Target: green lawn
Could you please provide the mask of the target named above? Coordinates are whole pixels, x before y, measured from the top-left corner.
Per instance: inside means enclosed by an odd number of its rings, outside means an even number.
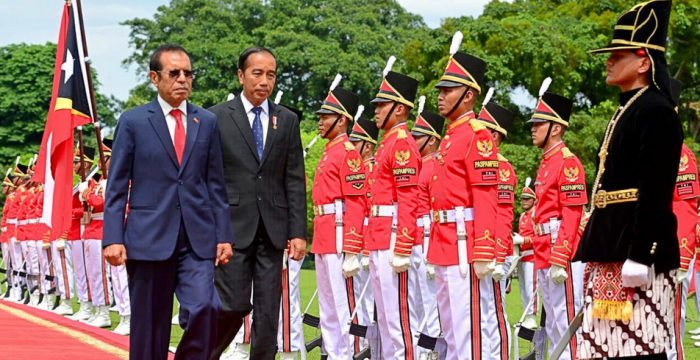
[[[511,325],[518,321],[522,311],[522,307],[518,287],[518,282],[514,280],[511,293],[507,295],[506,299],[507,305],[508,319]],[[301,307],[302,311],[305,309],[316,287],[315,274],[314,270],[302,270],[301,277]],[[694,341],[690,339],[690,335],[686,334],[684,341],[684,346],[687,359],[700,359],[700,349],[693,346]],[[698,326],[697,315],[694,304],[694,299],[689,299],[688,314],[688,329],[693,329]],[[182,334],[182,331],[179,326],[173,326],[171,336],[171,345],[176,347]],[[304,327],[306,341],[308,341],[318,336],[317,329]],[[316,360],[320,359],[319,352],[317,349],[307,355],[307,360]],[[318,304],[316,299],[308,312],[318,316]],[[113,324],[112,330],[118,325],[119,317],[117,313],[112,312],[111,315]],[[527,351],[527,342],[520,341],[521,355]],[[76,312],[79,307],[75,299],[73,305]],[[4,279],[4,275],[0,275],[0,279]],[[4,293],[4,284],[2,287]]]

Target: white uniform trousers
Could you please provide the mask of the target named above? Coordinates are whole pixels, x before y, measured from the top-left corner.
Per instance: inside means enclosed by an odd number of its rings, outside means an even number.
[[[474,360],[489,359],[490,355],[490,344],[488,340],[483,338],[481,327],[482,308],[486,306],[493,306],[494,298],[494,291],[493,280],[488,278],[479,280],[473,270],[473,265],[468,265],[467,276],[463,277],[459,269],[459,265],[441,266],[435,265],[436,279],[436,292],[443,334],[448,347],[446,360],[463,360],[470,359]]]
[[[418,358],[417,349],[417,343],[411,330],[415,326],[420,326],[420,320],[415,311],[418,300],[415,292],[409,290],[418,288],[418,279],[407,270],[399,274],[395,274],[391,265],[392,253],[388,250],[379,250],[370,252],[370,276],[372,289],[375,299],[377,315],[377,323],[380,334],[382,351],[384,359],[401,360],[413,360]]]
[[[673,340],[674,346],[666,352],[668,360],[685,359],[685,354],[683,346],[683,338],[685,334],[686,328],[687,298],[691,280],[692,280],[690,275],[681,283],[676,285],[677,290],[676,295],[675,314],[674,318],[676,326],[674,327]],[[689,269],[692,272],[694,268],[694,260],[691,260]],[[696,298],[697,296],[697,289],[696,291]]]
[[[36,286],[38,286],[38,282],[37,279],[40,275],[39,266],[39,261],[38,254],[36,250],[36,240],[25,240],[20,243],[23,255],[26,262],[26,266],[27,280],[28,285],[27,289],[28,293],[32,293],[32,289]]]
[[[574,295],[575,307],[577,313],[582,309],[584,302],[584,289],[583,278],[586,264],[582,262],[578,261],[579,262],[571,262],[571,274],[573,282]]]
[[[699,314],[700,316],[700,294],[698,294],[698,291],[700,291],[700,271],[696,271],[693,276],[693,280],[695,283],[695,295],[696,293],[695,297],[694,295],[697,314]],[[695,260],[698,261],[698,259]]]
[[[16,271],[22,271],[23,263],[23,256],[21,244],[13,237],[10,241],[11,263],[13,272]],[[18,299],[22,296],[21,286],[25,283],[25,279],[17,275],[13,274],[12,278],[13,292],[14,297]]]
[[[538,309],[539,308],[537,286],[537,273],[534,269],[534,262],[530,261],[526,262],[520,261],[518,264],[518,276],[519,288],[523,309],[524,315],[537,315]],[[535,297],[533,303],[528,307],[533,296]]]
[[[117,306],[118,312],[120,316],[131,316],[130,301],[130,297],[128,283],[128,277],[125,265],[115,266],[109,265],[111,273],[111,277],[114,300]]]
[[[55,241],[51,243],[51,254],[54,270],[56,274],[55,277],[57,293],[63,300],[67,300],[71,299],[74,289],[74,282],[73,269],[70,265],[72,262],[72,257],[71,242],[65,241],[65,250],[60,250],[56,247],[56,243]]]
[[[46,250],[42,248],[43,241],[36,241],[35,243],[38,256],[39,260],[40,270],[40,281],[41,285],[40,288],[42,294],[47,295],[50,288],[54,286],[52,281],[46,280],[46,276],[55,276],[55,272],[53,268],[52,259],[50,248]]]
[[[417,299],[415,308],[418,321],[411,324],[413,333],[416,334],[421,333],[436,338],[439,336],[441,331],[437,304],[435,279],[429,279],[427,273],[427,267],[423,257],[423,246],[414,246],[412,250],[411,261],[410,276],[417,278],[418,288],[415,290],[411,289],[411,291],[416,293]],[[430,350],[418,347],[418,354],[430,353]],[[425,325],[421,330],[420,326],[425,321]]]
[[[328,355],[328,360],[342,360],[351,359],[353,355],[353,341],[348,331],[348,324],[355,299],[353,286],[348,287],[348,284],[352,284],[352,278],[345,279],[342,274],[342,267],[344,258],[343,254],[315,254],[321,332],[323,340],[323,347]]]
[[[278,352],[290,352],[297,351],[301,352],[305,348],[303,330],[303,325],[301,315],[301,307],[299,291],[300,274],[303,261],[298,261],[288,258],[286,269],[283,269],[282,276],[282,296],[280,304],[280,312],[277,339]]]
[[[506,312],[505,300],[506,280],[504,279],[498,282],[494,281],[492,276],[490,275],[482,281],[491,281],[493,291],[489,292],[485,291],[481,291],[481,317],[482,345],[489,354],[485,359],[504,360],[510,359],[509,355],[511,339],[511,334]],[[506,274],[509,267],[510,259],[504,264],[495,264],[505,268]]]
[[[358,312],[358,320],[360,325],[368,326],[375,321],[375,302],[371,283],[367,288],[364,296],[361,300],[359,306],[361,306]],[[355,281],[358,298],[367,281],[370,281],[370,270],[362,268],[359,273],[355,277]],[[359,255],[358,257],[362,262],[363,255]]]
[[[5,270],[6,274],[5,276],[9,279],[11,276],[10,272],[11,272],[11,261],[10,247],[9,243],[1,243],[0,246],[2,250],[3,262],[3,269]],[[8,280],[8,286],[11,284]]]
[[[83,242],[85,250],[85,256],[88,278],[88,283],[92,299],[93,306],[110,306],[111,293],[111,289],[107,275],[106,265],[108,266],[102,254],[102,240],[86,239]]]
[[[573,320],[576,314],[574,289],[572,276],[571,265],[566,268],[568,277],[564,283],[558,285],[553,282],[550,276],[550,267],[538,270],[538,276],[543,305],[546,316],[546,322],[545,326],[546,334],[549,339],[549,353],[552,353],[554,349],[561,339],[569,325]],[[578,343],[578,334],[570,340],[570,347],[569,345],[559,359],[566,360],[575,359],[575,355],[577,351],[576,347]]]
[[[88,282],[87,269],[85,257],[84,240],[73,240],[71,241],[66,241],[71,243],[73,267],[74,267],[75,281],[75,292],[79,302],[91,302],[92,299]]]

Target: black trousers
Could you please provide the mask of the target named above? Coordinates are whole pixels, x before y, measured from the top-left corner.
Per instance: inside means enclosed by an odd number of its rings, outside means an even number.
[[[283,251],[274,247],[264,227],[263,220],[260,218],[254,241],[247,248],[234,250],[234,254],[227,265],[219,265],[216,270],[215,279],[215,284],[222,303],[222,310],[219,314],[216,341],[210,359],[217,360],[226,349],[230,345],[243,323],[244,317],[254,310],[252,327],[250,360],[267,360],[274,359],[277,351],[277,336],[282,286],[281,282]],[[251,293],[253,299],[251,304]]]

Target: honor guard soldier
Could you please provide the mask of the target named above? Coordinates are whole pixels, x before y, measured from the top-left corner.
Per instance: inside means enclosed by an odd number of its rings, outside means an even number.
[[[677,219],[673,212],[673,198],[678,188],[677,180],[683,140],[683,131],[670,90],[670,79],[665,57],[665,49],[672,2],[658,0],[638,4],[620,16],[615,25],[611,44],[591,53],[608,52],[606,84],[622,88],[618,107],[607,127],[598,155],[599,159],[594,183],[591,216],[580,243],[576,258],[587,263],[584,308],[578,358],[621,357],[639,357],[643,355],[645,359],[665,359],[672,348],[675,307],[675,279],[680,260]],[[621,289],[613,292],[602,291],[603,288]]]
[[[497,212],[498,150],[488,129],[476,119],[473,108],[483,86],[486,64],[483,60],[459,51],[462,35],[459,31],[454,37],[446,70],[435,87],[439,88],[438,105],[440,114],[448,119],[447,132],[440,145],[430,188],[433,221],[428,259],[435,267],[437,295],[442,329],[447,343],[447,359],[485,359],[490,357],[492,339],[483,338],[481,330],[482,307],[493,306],[494,292],[494,282],[488,276],[494,271],[496,220]]]
[[[407,271],[411,265],[410,260],[414,250],[422,253],[420,247],[414,247],[417,237],[423,233],[416,228],[416,213],[418,202],[418,179],[421,168],[420,154],[415,141],[408,131],[406,123],[414,106],[419,81],[391,70],[392,60],[384,70],[384,77],[378,93],[372,103],[376,104],[375,113],[377,128],[386,130],[376,154],[376,166],[372,168],[369,181],[371,185],[371,205],[369,221],[369,232],[366,247],[370,252],[370,279],[375,300],[383,357],[387,359],[416,359],[416,344],[410,326],[420,321],[416,315],[416,296],[409,290],[417,288],[417,279],[411,277]]]
[[[513,253],[512,225],[514,217],[515,188],[517,184],[517,176],[511,163],[499,151],[498,158],[497,208],[496,229],[495,235],[496,243],[495,253],[496,267],[492,275],[494,282],[494,306],[485,307],[482,322],[482,332],[485,338],[491,339],[491,359],[507,359],[510,346],[511,332],[507,318],[505,301],[506,285],[505,277],[511,264]],[[496,147],[500,149],[500,145],[506,137],[514,116],[511,111],[490,101],[495,89],[491,87],[484,101],[477,120],[490,130]]]
[[[577,247],[575,241],[584,206],[587,202],[586,179],[583,167],[577,156],[566,147],[562,139],[568,126],[573,104],[571,100],[562,96],[546,91],[552,80],[547,78],[540,90],[540,95],[535,112],[528,122],[533,124],[531,132],[534,145],[543,149],[542,161],[538,170],[535,185],[538,203],[535,213],[535,235],[534,239],[535,259],[535,268],[538,272],[546,320],[545,329],[550,342],[549,353],[552,353],[576,315],[575,292],[583,290],[575,287],[575,277],[584,275],[572,271],[571,262]],[[576,359],[576,340],[572,339],[562,358],[569,359]]]
[[[89,206],[90,214],[88,223],[83,234],[83,240],[85,251],[85,260],[89,286],[93,304],[94,314],[84,322],[90,325],[105,328],[111,327],[111,321],[109,313],[111,295],[111,288],[107,274],[106,263],[102,251],[104,194],[107,183],[106,179],[101,179],[98,183],[92,179],[79,185],[80,197]],[[109,167],[109,159],[111,155],[111,149],[112,139],[103,139],[102,143],[107,171]],[[101,162],[97,164],[103,171]]]
[[[422,110],[426,98],[422,95],[419,100],[419,107],[418,116],[411,131],[422,157],[422,166],[419,178],[419,199],[417,211],[417,246],[422,246],[423,259],[412,259],[411,275],[415,274],[418,280],[419,288],[414,290],[418,299],[416,303],[416,312],[420,323],[411,324],[414,328],[414,332],[423,334],[433,338],[438,338],[441,333],[439,315],[436,300],[435,269],[434,265],[427,262],[427,255],[429,250],[431,221],[430,210],[430,197],[429,188],[432,181],[436,152],[439,146],[445,121],[444,117],[429,111]],[[432,358],[431,351],[421,348],[419,352],[421,360]],[[420,328],[421,324],[425,324],[424,328]]]
[[[364,200],[366,177],[362,159],[348,138],[347,129],[358,107],[359,97],[351,92],[336,86],[340,79],[336,78],[321,108],[316,112],[319,116],[318,129],[322,138],[329,140],[317,166],[312,189],[312,197],[314,208],[314,240],[311,250],[315,255],[323,347],[328,355],[328,359],[350,359],[354,354],[351,337],[348,331],[350,316],[356,306],[357,296],[354,292],[353,277],[360,271],[360,262],[358,256],[363,246],[363,225],[365,210]]]
[[[23,201],[27,196],[28,191],[25,185],[27,179],[25,178],[28,167],[22,164],[16,164],[13,174],[15,178],[15,184],[17,187],[14,193],[13,201],[11,203],[8,212],[7,226],[10,237],[10,251],[12,258],[12,267],[13,295],[11,299],[16,302],[23,302],[22,286],[26,286],[26,281],[20,278],[19,273],[24,265],[21,245],[17,238],[18,234],[18,216],[20,216],[20,207]]]
[[[71,226],[66,239],[66,246],[70,248],[73,262],[71,265],[74,269],[74,282],[75,292],[80,306],[78,311],[74,315],[72,306],[61,307],[57,308],[55,312],[61,315],[73,315],[68,317],[73,320],[82,321],[87,320],[92,314],[93,310],[91,293],[88,283],[84,242],[82,238],[83,231],[87,225],[86,219],[89,219],[85,215],[90,214],[84,211],[83,203],[80,199],[80,191],[75,191],[72,200],[72,207]],[[83,173],[87,176],[94,164],[93,161],[97,149],[82,145],[82,151],[78,146],[73,161],[74,172],[77,174]]]
[[[522,326],[532,330],[537,329],[537,311],[539,306],[538,302],[537,281],[537,273],[534,266],[534,260],[533,239],[535,235],[534,228],[534,219],[536,199],[536,194],[531,180],[528,176],[521,194],[521,206],[524,211],[520,217],[518,227],[518,232],[513,235],[514,245],[519,246],[519,255],[521,258],[518,264],[518,270],[519,286],[525,317]]]
[[[680,260],[680,267],[677,274],[675,317],[675,346],[667,354],[669,360],[684,359],[683,339],[686,328],[686,313],[690,283],[694,269],[694,260],[696,249],[696,230],[698,218],[698,197],[700,193],[698,178],[698,165],[696,157],[692,150],[683,142],[673,201],[673,211],[678,221],[677,234],[679,240]],[[671,93],[675,103],[679,104],[682,85],[678,80],[671,78]]]
[[[9,242],[10,238],[10,234],[8,230],[8,213],[12,202],[14,198],[14,192],[16,188],[14,181],[10,180],[9,176],[13,169],[9,168],[3,181],[2,186],[2,191],[5,196],[5,202],[2,211],[2,219],[0,225],[0,244],[2,251],[5,275],[7,282],[6,291],[2,298],[4,299],[9,298],[12,291],[12,274],[10,246]]]
[[[31,236],[31,226],[28,222],[29,216],[33,214],[34,201],[36,189],[36,183],[31,180],[33,158],[30,160],[24,176],[26,182],[25,185],[27,190],[24,197],[22,197],[17,216],[17,239],[21,246],[23,261],[25,265],[25,276],[27,295],[23,302],[24,304],[35,305],[31,300],[38,300],[38,293],[34,294],[32,290],[35,288],[39,271],[38,260],[34,241],[30,241],[29,236]]]
[[[44,189],[41,183],[37,187],[33,217],[30,221],[33,225],[32,231],[38,258],[40,267],[40,277],[39,277],[41,297],[41,301],[36,307],[49,311],[53,310],[56,296],[53,293],[49,294],[52,284],[56,284],[55,279],[55,273],[51,253],[51,244],[50,235],[51,229],[46,223],[42,222],[44,199]],[[50,277],[54,277],[54,281],[49,281]]]
[[[379,131],[375,122],[361,117],[356,120],[351,132],[349,138],[362,158],[367,179],[369,179],[370,173],[375,165],[375,161],[374,154],[378,143]],[[375,318],[374,313],[375,303],[371,286],[368,286],[360,305],[361,307],[358,313],[360,325],[368,325],[373,323]],[[365,241],[361,258],[362,269],[358,275],[360,277],[359,286],[360,289],[364,288],[367,281],[370,281],[369,272],[369,252],[366,248],[366,243]],[[369,239],[368,230],[368,226],[371,204],[371,187],[369,181],[365,186],[365,211],[364,230],[363,235],[365,239]]]

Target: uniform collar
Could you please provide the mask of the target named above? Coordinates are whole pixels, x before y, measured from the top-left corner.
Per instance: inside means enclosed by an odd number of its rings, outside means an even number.
[[[621,106],[623,106],[627,104],[631,99],[633,97],[640,91],[643,89],[641,88],[637,88],[639,89],[635,89],[620,93],[619,96],[619,101]]]
[[[387,140],[401,129],[407,130],[407,123],[406,125],[405,121],[394,126],[388,131],[385,134],[382,142],[386,141]]]
[[[423,162],[425,162],[433,159],[436,154],[434,151],[433,153],[431,153],[422,157]]]
[[[348,138],[347,134],[343,133],[327,143],[326,145],[326,149],[330,149],[331,147],[344,142],[344,140],[348,140]]]
[[[449,124],[448,125],[448,131],[454,129],[459,126],[469,122],[470,121],[474,119],[475,119],[475,115],[473,111],[470,111],[462,115],[454,121]]]
[[[371,157],[363,161],[366,165],[366,163],[371,163],[375,161],[375,158],[373,157]]]
[[[542,155],[544,160],[547,160],[551,158],[556,154],[560,152],[563,147],[565,146],[563,141],[560,141],[553,147],[547,151]]]

